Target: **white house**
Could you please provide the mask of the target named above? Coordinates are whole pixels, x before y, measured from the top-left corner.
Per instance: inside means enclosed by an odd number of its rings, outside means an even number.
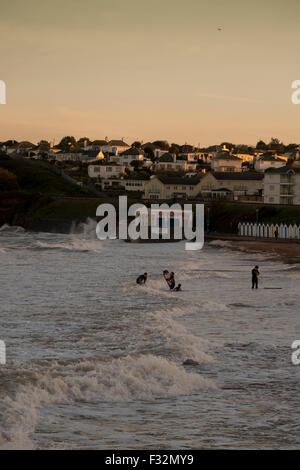
[[[202,177],[200,185],[201,194],[206,197],[220,197],[227,196],[230,192],[234,198],[238,198],[242,196],[258,196],[261,194],[263,187],[263,173],[247,172],[236,172],[232,171],[230,172],[223,172],[213,173],[209,172]]]
[[[177,172],[180,171],[184,172],[189,171],[195,171],[197,166],[197,162],[187,160],[182,157],[177,157],[176,154],[164,153],[166,154],[162,155],[156,164],[155,169],[157,172],[164,171],[173,171]]]
[[[241,166],[243,162],[242,159],[230,154],[228,151],[224,151],[220,152],[217,152],[215,156],[212,158],[211,163],[211,169],[216,172],[236,172],[234,171],[240,172],[241,170]]]
[[[49,154],[49,156],[53,157],[57,161],[81,161],[83,160],[83,156],[81,152],[68,152],[60,151],[54,154]]]
[[[13,153],[16,153],[18,149],[19,144],[17,141],[11,140],[10,141],[4,142],[1,145],[1,150],[5,152],[8,156],[9,155]]]
[[[129,167],[132,162],[134,161],[138,161],[143,162],[144,160],[144,151],[141,149],[134,148],[132,147],[121,153],[117,155],[111,156],[110,157],[110,161],[115,162],[115,163]]]
[[[123,186],[126,191],[137,191],[144,192],[145,186],[148,180],[143,179],[131,178],[129,179],[124,179],[121,181],[121,185]]]
[[[266,170],[264,174],[264,203],[269,204],[277,204],[300,205],[300,168],[294,168],[290,166],[285,166],[277,169],[270,168]]]
[[[255,164],[254,162],[254,167],[256,171],[264,172],[266,169],[271,168],[280,168],[286,165],[286,160],[270,153],[265,153],[256,159]]]
[[[124,173],[125,169],[125,167],[120,165],[112,164],[114,163],[108,163],[110,164],[90,165],[88,167],[88,174],[90,178],[99,178],[103,179],[114,178],[118,178]]]
[[[200,190],[200,178],[188,178],[179,176],[179,177],[159,175],[152,175],[148,181],[146,181],[145,186],[144,194],[143,199],[158,199],[162,200],[173,199],[184,199],[193,198],[197,196]]]
[[[112,153],[115,155],[117,155],[123,152],[129,148],[129,146],[127,143],[122,140],[111,140],[101,147],[101,150],[104,152]]]

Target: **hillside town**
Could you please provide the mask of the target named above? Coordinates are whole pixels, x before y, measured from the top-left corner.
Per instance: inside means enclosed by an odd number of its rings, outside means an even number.
[[[13,158],[21,158],[27,160],[39,160],[51,166],[62,169],[69,178],[79,185],[89,185],[98,191],[113,195],[131,193],[138,198],[150,200],[178,200],[183,199],[222,200],[287,205],[300,205],[300,146],[296,144],[283,145],[278,139],[272,138],[268,144],[260,140],[254,147],[232,144],[227,142],[205,148],[199,146],[170,144],[166,141],[142,142],[136,141],[129,145],[124,139],[114,140],[105,139],[92,141],[85,137],[78,140],[68,135],[57,144],[43,140],[36,144],[27,141],[19,142],[12,140],[0,143],[1,154]]]

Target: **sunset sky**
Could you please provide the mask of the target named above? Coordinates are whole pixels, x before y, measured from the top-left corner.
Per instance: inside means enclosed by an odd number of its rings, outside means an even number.
[[[95,139],[124,137],[125,141],[165,139],[170,142],[187,143],[204,146],[225,141],[254,144],[260,139],[269,141],[271,137],[277,137],[285,142],[300,142],[300,107],[291,103],[291,82],[300,78],[299,54],[300,34],[299,24],[300,0],[96,0],[25,0],[1,2],[0,19],[0,79],[7,83],[7,105],[0,105],[0,141],[12,138],[35,141],[43,139],[59,141],[63,135],[85,136]]]

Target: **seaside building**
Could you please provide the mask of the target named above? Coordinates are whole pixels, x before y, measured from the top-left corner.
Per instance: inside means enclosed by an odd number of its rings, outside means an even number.
[[[300,168],[286,166],[279,168],[266,170],[264,174],[264,203],[269,204],[300,205]]]
[[[144,194],[144,199],[155,199],[159,200],[176,199],[182,199],[195,198],[199,194],[200,190],[200,178],[193,178],[179,177],[160,175],[151,175],[150,180],[145,183]]]
[[[126,191],[139,191],[144,193],[146,183],[150,180],[141,179],[137,178],[124,178],[124,179],[120,181],[120,183]]]
[[[254,196],[257,197],[261,195],[263,187],[263,180],[264,176],[262,173],[248,172],[208,172],[202,177],[200,184],[201,195],[206,198],[222,198],[229,197],[236,200],[246,196],[249,198]]]
[[[125,166],[121,165],[118,165],[114,163],[109,163],[107,164],[89,165],[88,168],[88,174],[90,178],[99,178],[103,179],[114,178],[118,178],[123,174],[125,170]]]

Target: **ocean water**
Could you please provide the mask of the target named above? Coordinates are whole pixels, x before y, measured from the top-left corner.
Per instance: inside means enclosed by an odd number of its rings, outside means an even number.
[[[300,445],[299,398],[300,367],[291,363],[291,343],[300,337],[299,306],[299,267],[285,265],[279,261],[267,259],[260,254],[234,251],[224,242],[207,243],[202,251],[184,251],[184,243],[144,244],[129,244],[122,241],[100,241],[95,238],[95,224],[89,221],[81,233],[66,235],[39,233],[28,233],[17,227],[1,227],[0,232],[0,339],[6,342],[7,364],[0,367],[0,449],[242,449],[296,448]],[[182,284],[183,292],[170,292],[162,276],[164,268],[175,271],[176,281]],[[256,263],[261,267],[260,287],[257,291],[250,288],[251,270]],[[146,286],[137,286],[135,282],[137,275],[146,271],[150,274]],[[277,286],[282,289],[264,289]]]

